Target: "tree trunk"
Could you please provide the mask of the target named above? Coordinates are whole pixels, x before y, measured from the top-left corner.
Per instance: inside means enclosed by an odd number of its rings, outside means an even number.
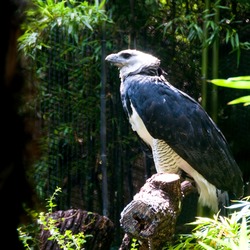
[[[119,250],[129,250],[133,239],[137,239],[139,243],[139,249],[142,250],[159,250],[167,243],[173,240],[177,218],[180,212],[182,199],[189,193],[194,191],[194,188],[190,182],[186,181],[181,183],[178,175],[174,174],[169,174],[157,173],[147,180],[143,187],[141,188],[140,192],[135,195],[133,200],[125,207],[121,214],[120,222],[125,234]]]
[[[112,222],[107,217],[99,215],[99,214],[81,210],[79,209],[72,209],[65,211],[56,211],[50,216],[57,221],[57,227],[62,235],[67,230],[71,230],[73,234],[77,234],[82,231],[86,237],[86,243],[84,243],[84,250],[109,250],[113,240],[114,230],[114,226]],[[51,236],[49,230],[42,229],[40,238],[41,242],[40,250],[57,250],[61,249],[57,243],[57,242],[47,239]]]

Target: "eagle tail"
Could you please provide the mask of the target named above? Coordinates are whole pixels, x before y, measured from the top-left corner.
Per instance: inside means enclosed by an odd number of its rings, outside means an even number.
[[[223,216],[228,216],[228,210],[227,208],[230,204],[230,200],[229,195],[227,191],[223,191],[218,189],[215,191],[217,191],[218,203],[218,208],[220,212],[220,215]]]

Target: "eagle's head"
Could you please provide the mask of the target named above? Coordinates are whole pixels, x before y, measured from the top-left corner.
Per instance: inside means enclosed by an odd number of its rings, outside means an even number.
[[[140,73],[143,71],[157,70],[158,69],[160,64],[160,60],[157,58],[149,54],[141,52],[142,51],[127,49],[129,50],[123,50],[117,53],[111,54],[107,56],[105,60],[106,60],[118,67],[120,71],[120,75],[121,79],[125,79],[128,75],[132,75]]]

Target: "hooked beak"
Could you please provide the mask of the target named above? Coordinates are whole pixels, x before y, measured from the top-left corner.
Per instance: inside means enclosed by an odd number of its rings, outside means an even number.
[[[123,66],[123,62],[120,61],[122,60],[120,60],[118,55],[116,54],[112,54],[108,55],[105,59],[107,61],[111,63],[111,64],[116,66],[119,67]]]
[[[108,55],[105,59],[106,61],[111,62],[114,60],[115,60],[116,56],[116,54],[112,54]]]

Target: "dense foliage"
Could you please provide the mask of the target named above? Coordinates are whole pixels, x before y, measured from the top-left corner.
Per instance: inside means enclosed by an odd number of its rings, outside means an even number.
[[[27,11],[27,21],[23,28],[25,32],[19,39],[19,50],[25,58],[27,67],[27,72],[30,76],[31,83],[36,91],[33,99],[26,105],[33,110],[40,123],[41,143],[42,156],[35,165],[35,172],[33,176],[36,180],[38,194],[46,198],[46,192],[54,190],[56,184],[63,187],[63,180],[69,176],[82,175],[89,179],[94,169],[89,167],[95,162],[99,149],[98,136],[100,127],[98,123],[99,115],[100,63],[95,63],[100,60],[100,45],[98,41],[101,23],[109,20],[100,6],[91,5],[86,2],[80,3],[73,1],[69,3],[49,1],[34,1],[34,8]],[[66,185],[68,190],[75,187]],[[73,205],[68,201],[66,206]],[[46,185],[48,190],[44,189]]]
[[[175,244],[169,245],[166,249],[174,250],[183,249],[198,249],[215,250],[217,249],[232,250],[249,249],[250,244],[249,211],[249,207],[250,205],[249,200],[249,196],[240,201],[234,201],[232,205],[227,208],[230,213],[228,217],[220,216],[219,214],[215,214],[212,218],[201,217],[197,217],[195,221],[188,224],[195,226],[191,234],[178,235],[178,239]]]

